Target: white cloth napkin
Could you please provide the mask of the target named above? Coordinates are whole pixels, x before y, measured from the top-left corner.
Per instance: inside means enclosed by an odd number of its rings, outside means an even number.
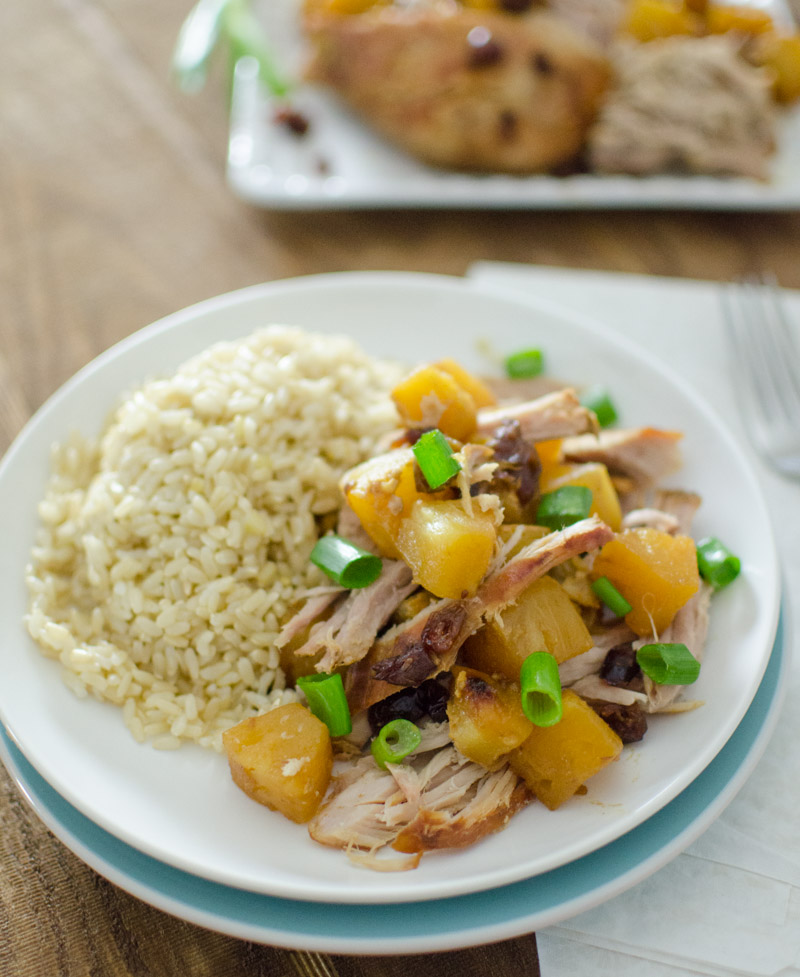
[[[593,910],[537,933],[542,977],[674,977],[684,974],[800,977],[800,660],[793,661],[787,698],[776,731],[754,773],[724,813],[690,848],[644,882]],[[537,296],[591,317],[656,354],[698,388],[745,442],[729,371],[716,283],[480,262],[469,270],[469,278],[525,296]],[[795,608],[787,645],[797,647],[800,614],[800,484],[782,480],[765,467],[748,447],[773,516],[785,574],[785,593]],[[785,296],[800,328],[800,291]]]

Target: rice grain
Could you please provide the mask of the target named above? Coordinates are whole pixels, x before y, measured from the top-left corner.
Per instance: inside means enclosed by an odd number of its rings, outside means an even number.
[[[400,375],[397,367],[371,359],[347,338],[311,334],[288,327],[272,325],[241,341],[219,344],[186,363],[172,377],[148,381],[119,404],[97,440],[75,434],[54,449],[51,479],[39,510],[40,527],[26,576],[30,597],[26,626],[46,656],[59,659],[68,686],[77,694],[115,703],[135,739],[169,750],[188,740],[220,750],[222,732],[238,721],[296,697],[285,683],[274,642],[292,604],[307,590],[327,581],[307,557],[319,534],[318,518],[334,512],[341,503],[337,480],[344,471],[365,459],[397,421],[388,393]]]

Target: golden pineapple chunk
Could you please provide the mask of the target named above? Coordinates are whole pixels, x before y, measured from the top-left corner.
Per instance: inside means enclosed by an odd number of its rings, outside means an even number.
[[[771,72],[773,80],[773,93],[776,100],[781,103],[789,103],[800,99],[800,34],[784,35],[782,36],[771,34],[762,36],[756,49],[755,60]]]
[[[770,32],[773,28],[772,18],[764,11],[739,5],[723,5],[713,4],[708,6],[705,15],[706,28],[709,33],[716,34],[735,32],[752,35]]]
[[[322,800],[330,780],[333,760],[330,736],[327,727],[300,703],[290,703],[276,708],[265,714],[245,720],[223,733],[223,743],[234,782],[251,798],[297,823],[305,823],[312,818]]]
[[[549,727],[532,726],[532,731],[526,740],[508,756],[509,765],[525,782],[529,788],[549,809],[554,810],[574,795],[585,782],[619,756],[623,745],[618,735],[577,694],[565,689],[562,694],[563,716],[557,724]]]
[[[538,651],[546,651],[553,655],[559,663],[588,650],[594,644],[579,612],[559,583],[550,577],[546,576],[536,581],[526,589],[514,605],[504,609],[499,617],[491,621],[468,639],[463,648],[462,657],[469,666],[491,674],[500,674],[518,682],[522,662],[531,654]]]
[[[622,514],[618,496],[605,465],[597,461],[583,464],[567,464],[553,467],[540,477],[540,486],[542,493],[551,492],[565,486],[579,486],[589,488],[592,492],[591,515],[596,515],[617,533],[621,529]]]
[[[549,477],[551,471],[558,467],[562,464],[562,448],[563,440],[559,438],[535,443],[535,449],[541,465],[541,478],[545,479]]]
[[[500,758],[521,744],[529,735],[533,726],[523,712],[518,684],[498,676],[493,677],[473,669],[460,667],[454,670],[455,684],[447,707],[450,735],[457,749],[466,757],[487,767],[493,767]]]
[[[496,529],[493,515],[479,510],[476,505],[471,516],[466,512],[460,500],[418,500],[414,504],[408,517],[402,521],[396,541],[398,550],[411,569],[416,582],[437,597],[458,599],[475,593],[478,585],[486,573],[493,555],[496,541]]]
[[[660,634],[671,622],[675,614],[697,591],[700,583],[695,544],[691,537],[680,535],[675,536],[649,527],[628,530],[618,535],[601,549],[594,562],[592,573],[594,579],[606,576],[633,608],[625,617],[628,626],[642,637]]]
[[[468,441],[475,431],[477,420],[477,410],[475,402],[470,393],[461,386],[451,374],[435,366],[424,366],[415,370],[392,390],[391,394],[404,425],[413,428],[438,428],[442,433],[459,441]]]
[[[347,502],[358,517],[363,527],[384,556],[395,559],[400,557],[395,541],[401,522],[414,497],[418,497],[414,484],[414,457],[411,448],[399,448],[368,460],[347,472],[342,481],[342,489]]]
[[[674,0],[631,0],[624,29],[637,40],[644,42],[675,35],[699,35],[703,30],[703,18]]]
[[[495,396],[489,388],[482,380],[470,373],[453,359],[448,358],[435,362],[435,367],[449,374],[472,398],[477,408],[493,406],[497,403]]]

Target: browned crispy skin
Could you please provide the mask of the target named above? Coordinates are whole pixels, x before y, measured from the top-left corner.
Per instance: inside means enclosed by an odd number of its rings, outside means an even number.
[[[541,172],[566,165],[578,155],[607,88],[610,75],[609,63],[600,48],[554,16],[543,11],[517,16],[432,2],[405,8],[382,5],[348,17],[310,8],[304,22],[312,53],[307,77],[330,87],[378,131],[420,159],[447,168],[518,173]]]
[[[464,811],[454,816],[446,812],[422,808],[410,823],[400,831],[392,847],[401,852],[412,853],[431,851],[441,849],[468,847],[490,834],[503,829],[511,818],[533,798],[523,781],[514,784],[508,773],[505,777],[506,787],[502,793],[498,791],[493,803],[482,803],[480,797]]]

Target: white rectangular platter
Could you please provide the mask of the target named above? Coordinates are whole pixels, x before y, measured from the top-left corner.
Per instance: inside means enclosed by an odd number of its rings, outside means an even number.
[[[665,208],[701,210],[800,210],[800,108],[795,107],[781,118],[777,152],[773,159],[769,181],[698,176],[658,176],[648,177],[577,175],[564,177],[544,176],[473,175],[437,170],[420,163],[376,135],[331,95],[311,85],[302,85],[292,94],[291,105],[309,121],[309,129],[301,138],[274,120],[277,105],[258,81],[255,61],[242,59],[235,72],[228,153],[227,179],[234,193],[250,203],[272,209],[299,210],[364,208],[573,209],[602,208]],[[268,0],[257,9],[284,71],[299,78],[304,54],[298,30],[297,0]],[[751,5],[767,9],[780,24],[792,22],[785,0],[748,0]]]

